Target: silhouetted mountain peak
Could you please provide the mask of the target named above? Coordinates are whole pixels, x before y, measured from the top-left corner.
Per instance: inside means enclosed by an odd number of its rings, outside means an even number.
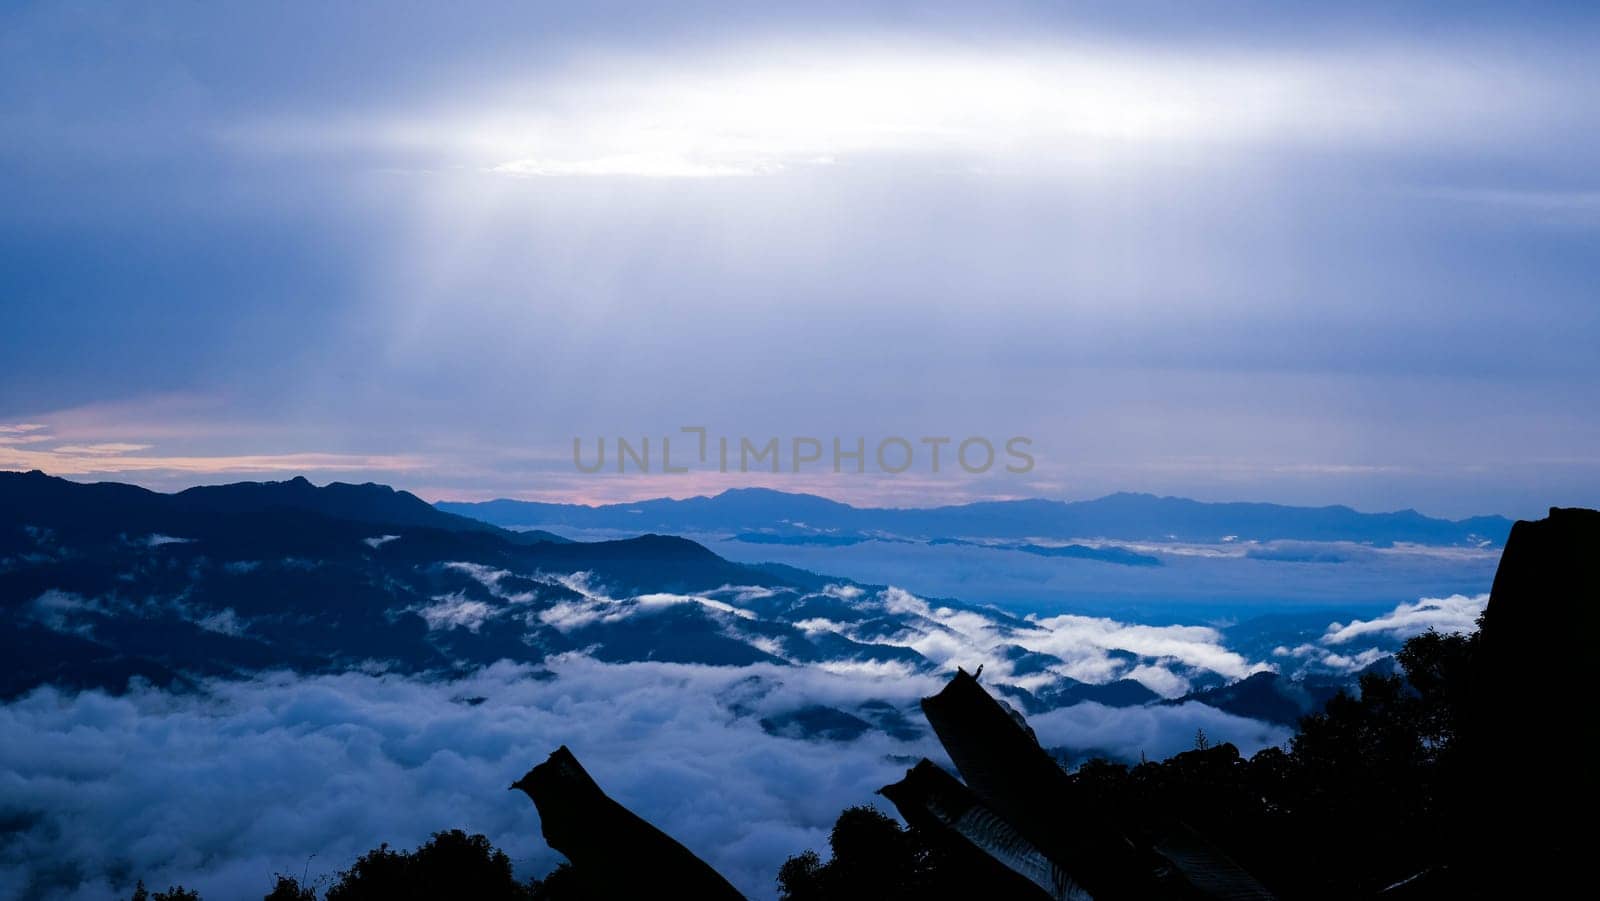
[[[1198,702],[1236,715],[1293,726],[1304,716],[1318,710],[1345,685],[1345,680],[1333,678],[1288,679],[1276,672],[1262,671],[1251,674],[1240,681],[1194,691],[1167,704]]]
[[[747,486],[727,489],[713,496],[713,500],[730,499],[793,499],[826,500],[816,496],[798,492],[790,492],[759,486]]]
[[[638,537],[607,543],[612,546],[638,555],[660,557],[665,556],[698,559],[721,559],[716,554],[697,542],[677,536],[650,533]]]
[[[335,482],[319,487],[302,475],[285,481],[244,482],[189,488],[173,496],[176,503],[190,508],[222,513],[253,513],[276,509],[293,509],[351,521],[431,528],[447,531],[503,531],[496,527],[438,510],[411,493],[372,482],[360,484]]]
[[[375,483],[354,484],[334,482],[320,488],[301,475],[285,481],[241,482],[189,488],[171,495],[115,482],[79,483],[34,470],[26,473],[0,472],[0,504],[16,521],[58,527],[92,527],[96,522],[135,529],[172,528],[202,514],[234,516],[289,511],[378,526],[415,527],[445,531],[495,534],[518,543],[566,540],[546,532],[513,533],[481,521],[439,510],[411,493]]]
[[[797,511],[822,511],[843,514],[857,510],[851,505],[814,495],[755,486],[729,489],[707,499],[709,506],[730,510],[755,511],[762,513],[776,512],[792,514]]]

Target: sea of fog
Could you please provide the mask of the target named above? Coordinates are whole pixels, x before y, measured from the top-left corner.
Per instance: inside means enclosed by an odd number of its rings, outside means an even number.
[[[502,663],[449,681],[371,671],[311,677],[276,671],[170,691],[139,685],[119,694],[38,689],[0,705],[0,897],[67,899],[125,898],[136,878],[155,888],[181,882],[211,899],[261,897],[280,871],[327,884],[359,855],[383,842],[411,848],[442,828],[482,832],[510,855],[520,876],[543,875],[560,859],[544,844],[534,806],[508,785],[557,746],[569,745],[608,793],[685,843],[754,899],[774,897],[776,868],[792,853],[825,848],[828,829],[842,808],[860,803],[893,809],[874,793],[922,756],[945,760],[930,734],[902,740],[874,730],[849,741],[818,741],[772,734],[759,720],[809,703],[847,707],[876,699],[908,707],[939,688],[942,678],[894,669],[603,663],[579,653],[536,667]],[[1279,547],[1255,555],[1228,545],[1145,548],[1161,558],[1161,566],[1134,567],[989,549],[871,542],[842,548],[758,545],[702,535],[715,552],[742,562],[771,561],[1047,617],[1067,613],[1132,623],[1208,625],[1199,638],[1270,666],[1301,650],[1336,656],[1356,638],[1406,636],[1430,625],[1468,629],[1492,578],[1497,552],[1462,550]],[[1189,703],[1119,709],[1086,703],[1029,717],[1042,742],[1157,759],[1190,747],[1198,729],[1249,752],[1288,741],[1289,729]],[[1311,641],[1297,648],[1254,623],[1290,623]],[[1418,605],[1418,597],[1450,597],[1449,603]]]
[[[1425,597],[1472,596],[1489,592],[1500,554],[1499,548],[1397,546],[1382,548],[1348,542],[1180,543],[1088,542],[1129,549],[1161,561],[1157,566],[1130,566],[1085,559],[1040,556],[1018,550],[875,540],[843,546],[746,543],[726,534],[688,534],[723,557],[742,563],[775,562],[867,583],[896,585],[919,595],[993,605],[1014,613],[1048,615],[1076,613],[1158,625],[1242,620],[1261,615],[1301,611],[1334,618],[1371,615]],[[582,541],[629,537],[634,533],[557,528],[551,530]]]
[[[945,759],[931,736],[905,742],[873,731],[852,741],[821,743],[767,734],[759,717],[804,703],[908,702],[938,690],[940,679],[765,666],[731,668],[657,663],[609,664],[574,655],[545,672],[503,663],[460,680],[438,681],[371,673],[305,677],[276,672],[248,680],[212,681],[183,694],[140,687],[119,696],[41,689],[0,707],[0,897],[98,899],[126,895],[136,877],[155,887],[179,882],[212,899],[261,897],[279,871],[323,881],[381,842],[408,848],[446,827],[482,832],[512,857],[520,876],[544,874],[560,860],[543,842],[534,806],[507,785],[560,744],[568,745],[608,793],[686,844],[753,898],[773,897],[777,867],[788,855],[824,846],[832,821],[845,806],[870,803],[892,810],[875,792],[922,756]],[[1118,711],[1086,704],[1031,718],[1042,742],[1085,742],[1133,755],[1163,756],[1189,747],[1197,729],[1249,751],[1287,740],[1287,730],[1192,704]],[[744,716],[729,712],[730,692],[753,707]],[[771,680],[771,692],[749,693],[751,679]]]

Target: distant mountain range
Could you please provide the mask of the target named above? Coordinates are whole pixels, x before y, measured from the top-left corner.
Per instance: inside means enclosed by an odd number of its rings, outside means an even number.
[[[1164,703],[1173,704],[1197,702],[1237,715],[1293,727],[1304,716],[1320,711],[1339,691],[1350,688],[1351,679],[1347,677],[1312,676],[1295,681],[1271,672],[1260,672],[1233,683],[1204,688]],[[1390,656],[1370,670],[1387,675],[1395,670],[1394,659]]]
[[[977,547],[995,550],[1010,550],[1047,557],[1085,559],[1131,566],[1160,566],[1162,561],[1156,556],[1139,553],[1115,546],[1096,547],[1081,544],[1047,545],[999,540],[975,541],[958,538],[911,539],[888,535],[880,532],[871,534],[830,532],[797,531],[792,528],[776,528],[761,531],[743,532],[731,536],[730,540],[748,544],[802,546],[845,547],[872,541],[893,543]]]
[[[713,497],[669,498],[596,506],[504,500],[481,502],[439,502],[437,509],[511,528],[599,529],[675,533],[732,533],[747,541],[765,534],[770,541],[831,540],[841,544],[869,538],[1051,540],[1089,539],[1198,542],[1297,540],[1325,542],[1346,541],[1385,547],[1400,543],[1446,546],[1502,547],[1513,521],[1496,515],[1450,520],[1429,517],[1412,510],[1366,514],[1344,506],[1300,507],[1259,503],[1212,503],[1146,494],[1120,493],[1089,501],[1011,500],[925,508],[857,507],[816,496],[759,488],[731,489]]]
[[[120,689],[132,677],[168,686],[210,676],[237,676],[275,667],[322,673],[358,667],[449,674],[503,660],[539,664],[554,655],[579,652],[606,662],[656,661],[743,666],[900,667],[905,673],[939,673],[944,663],[916,649],[926,643],[945,652],[962,637],[945,620],[961,619],[995,636],[962,656],[998,655],[992,681],[1019,705],[1033,712],[1085,701],[1128,707],[1158,699],[1156,693],[1126,678],[1095,685],[1052,672],[1064,662],[1007,640],[1045,634],[1027,620],[948,599],[931,603],[882,586],[866,586],[778,565],[737,565],[686,539],[657,535],[598,542],[543,540],[432,509],[411,495],[378,485],[312,485],[306,481],[244,483],[165,494],[116,483],[80,484],[38,473],[0,472],[0,654],[7,658],[0,698],[43,684]],[[907,713],[871,701],[852,711],[808,706],[762,723],[771,732],[842,740],[869,727],[904,734]],[[1125,669],[1157,660],[1124,651]]]
[[[123,483],[78,483],[50,476],[36,470],[24,473],[0,471],[0,496],[7,504],[0,512],[0,524],[24,520],[33,525],[74,529],[94,528],[95,523],[114,524],[126,529],[154,528],[208,517],[271,513],[302,513],[338,520],[425,528],[448,532],[486,533],[520,544],[544,542],[565,543],[567,539],[537,530],[509,531],[483,521],[437,509],[408,492],[373,483],[359,485],[336,482],[318,488],[302,476],[283,482],[250,482],[194,487],[169,495]]]
[[[432,507],[408,493],[376,484],[315,486],[305,480],[225,485],[164,494],[117,483],[79,484],[38,472],[0,475],[0,698],[42,685],[119,690],[133,678],[171,686],[274,669],[329,673],[359,668],[449,676],[504,660],[538,666],[559,655],[580,654],[609,664],[651,661],[723,666],[818,667],[834,672],[939,674],[961,665],[987,667],[984,683],[1021,710],[1036,713],[1087,702],[1129,708],[1163,701],[1151,684],[1189,686],[1189,699],[1247,716],[1287,723],[1348,681],[1348,673],[1304,671],[1297,679],[1261,676],[1228,684],[1263,667],[1229,653],[1190,655],[1180,645],[1208,637],[1186,634],[1178,644],[1152,639],[1149,628],[1084,617],[1024,618],[990,607],[926,597],[780,565],[734,563],[685,538],[650,534],[620,540],[573,542],[542,532],[516,532]],[[869,729],[904,736],[916,713],[868,700],[845,709],[812,704],[762,719],[770,733],[844,741]],[[693,501],[663,502],[668,509],[709,510],[699,526],[742,506],[746,519],[767,506],[855,509],[818,499],[767,492],[736,492]],[[734,715],[776,682],[756,674],[738,696],[717,699]],[[847,515],[971,516],[969,507],[936,511],[857,511]],[[641,525],[657,523],[655,516],[573,507]]]
[[[412,495],[379,485],[312,486],[308,481],[245,483],[164,494],[118,483],[80,484],[38,473],[0,472],[0,650],[9,662],[0,680],[0,695],[45,683],[113,686],[135,675],[161,683],[275,666],[324,671],[375,661],[412,671],[445,670],[508,658],[534,662],[553,652],[580,647],[554,628],[535,641],[519,621],[502,629],[471,618],[495,597],[472,572],[506,573],[497,584],[530,610],[582,596],[553,578],[511,577],[583,573],[586,585],[624,597],[645,593],[698,591],[754,582],[789,587],[812,577],[797,570],[769,571],[732,563],[688,540],[654,534],[620,541],[576,543],[550,536],[512,532],[433,509]],[[726,656],[721,645],[736,645],[738,660],[764,657],[741,643],[718,642],[713,635],[700,656],[713,660]],[[662,647],[696,641],[692,628]],[[452,611],[472,627],[453,628]]]

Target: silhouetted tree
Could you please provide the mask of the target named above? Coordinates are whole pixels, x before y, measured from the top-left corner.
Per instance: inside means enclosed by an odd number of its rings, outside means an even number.
[[[780,898],[786,901],[818,901],[826,897],[823,873],[825,865],[818,854],[812,850],[806,850],[787,859],[780,867],[777,878]]]
[[[542,879],[535,879],[530,882],[529,887],[531,901],[597,901],[584,887],[571,863],[562,862]]]
[[[515,881],[509,858],[480,834],[468,835],[459,829],[438,833],[413,852],[396,852],[385,844],[361,857],[347,870],[340,873],[338,881],[327,890],[326,901],[430,901],[435,899],[470,898],[486,901],[525,901],[533,897],[531,886]]]
[[[150,894],[142,879],[137,882],[130,901],[201,901],[201,897],[197,891],[186,889],[181,885],[170,886],[167,890]]]
[[[281,874],[276,876],[274,888],[264,897],[263,901],[317,901],[315,889],[310,886],[301,886],[300,881],[294,877]]]
[[[1179,822],[1196,829],[1256,876],[1286,897],[1346,898],[1372,894],[1415,876],[1416,896],[1471,892],[1471,873],[1489,864],[1469,858],[1462,837],[1491,828],[1490,813],[1474,808],[1477,784],[1515,761],[1485,760],[1475,731],[1484,729],[1480,635],[1448,635],[1430,631],[1409,640],[1398,653],[1399,675],[1364,674],[1353,691],[1339,693],[1320,712],[1304,718],[1287,748],[1271,747],[1246,760],[1231,743],[1215,744],[1199,729],[1192,750],[1162,761],[1129,766],[1100,759],[1088,760],[1069,777],[1087,808],[1115,812],[1124,827]],[[905,830],[870,808],[851,808],[842,813],[830,839],[834,857],[826,862],[811,850],[787,859],[778,875],[780,896],[788,901],[822,901],[845,898],[961,897],[959,867],[941,868],[941,851],[915,830]]]
[[[778,877],[780,897],[793,901],[856,896],[891,900],[918,896],[920,887],[930,882],[933,861],[928,849],[913,835],[891,818],[869,805],[846,809],[838,818],[830,835],[831,859],[824,864],[815,852],[808,851],[791,858],[782,865]]]

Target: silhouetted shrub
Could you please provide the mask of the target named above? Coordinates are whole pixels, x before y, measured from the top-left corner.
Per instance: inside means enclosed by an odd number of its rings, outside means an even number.
[[[817,899],[840,897],[845,891],[886,900],[912,897],[929,879],[933,863],[928,850],[907,830],[902,829],[896,821],[869,805],[846,809],[838,818],[830,835],[831,859],[824,864],[816,853],[809,851],[788,860],[781,869],[778,877],[780,896],[788,901],[813,901]]]
[[[362,856],[347,870],[340,873],[338,880],[326,893],[326,901],[434,901],[438,899],[470,898],[482,901],[525,901],[534,897],[532,886],[515,881],[509,858],[480,834],[468,835],[459,829],[436,833],[428,842],[411,852],[394,851],[384,844]]]
[[[302,887],[295,877],[278,874],[273,890],[264,897],[263,901],[317,901],[315,889],[310,886]]]
[[[131,901],[201,901],[201,897],[197,891],[186,889],[181,885],[170,886],[167,890],[157,892],[153,894],[149,893],[142,880],[139,880],[131,897]]]

